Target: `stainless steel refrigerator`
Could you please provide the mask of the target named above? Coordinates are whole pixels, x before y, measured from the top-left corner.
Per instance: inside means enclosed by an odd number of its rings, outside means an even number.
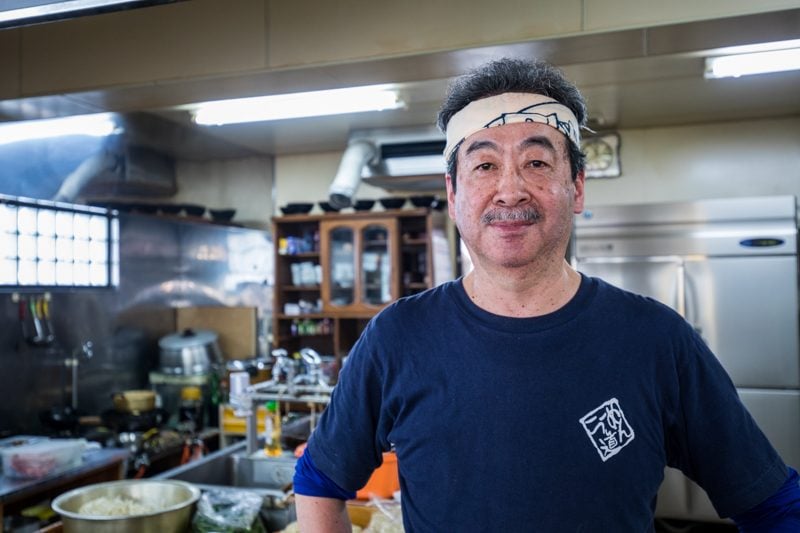
[[[576,217],[571,253],[574,266],[587,275],[596,276],[622,288],[655,298],[675,309],[696,328],[733,379],[742,400],[786,462],[796,468],[800,465],[800,343],[798,329],[798,227],[797,200],[792,196],[704,200],[695,202],[596,207]],[[656,516],[697,520],[719,520],[704,491],[678,471],[668,467],[658,500]]]

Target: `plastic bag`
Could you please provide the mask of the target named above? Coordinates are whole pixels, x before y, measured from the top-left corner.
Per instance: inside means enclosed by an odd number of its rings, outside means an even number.
[[[192,533],[266,533],[259,515],[264,499],[256,493],[244,490],[213,490],[202,493],[192,523]]]
[[[378,508],[372,515],[368,527],[364,529],[364,533],[404,533],[404,527],[402,519],[402,513],[401,504],[399,501],[374,498],[370,498],[370,503]]]

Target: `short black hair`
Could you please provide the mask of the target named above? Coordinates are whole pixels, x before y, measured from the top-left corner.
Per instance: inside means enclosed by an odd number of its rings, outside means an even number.
[[[438,113],[437,124],[440,130],[445,133],[450,120],[454,115],[473,101],[509,92],[534,93],[552,98],[571,110],[577,119],[579,127],[585,126],[587,115],[585,101],[576,86],[566,78],[561,70],[545,61],[514,58],[502,58],[485,64],[454,79],[449,85],[445,99]],[[581,150],[571,139],[567,139],[568,147],[568,155],[573,181],[585,165],[585,156]],[[447,160],[447,173],[450,175],[455,189],[457,159],[457,148]]]

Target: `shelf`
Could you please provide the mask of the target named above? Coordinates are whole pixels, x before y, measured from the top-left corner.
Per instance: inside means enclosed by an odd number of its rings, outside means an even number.
[[[315,319],[319,319],[330,318],[329,314],[315,313],[310,313],[294,315],[289,315],[281,313],[273,315],[275,318],[281,320],[288,320]]]
[[[316,252],[305,252],[290,254],[278,254],[278,256],[282,258],[297,259],[309,259],[318,258],[320,254],[317,250]]]
[[[405,236],[402,240],[402,246],[423,246],[427,245],[427,239],[423,237],[424,238],[405,238]]]
[[[421,282],[412,282],[408,283],[404,283],[403,286],[404,289],[427,289],[428,287],[427,283]]]
[[[280,341],[285,341],[307,339],[322,338],[326,339],[331,337],[334,333],[329,333],[327,334],[319,334],[297,335],[286,335],[276,337]]]
[[[295,292],[314,291],[319,291],[321,287],[318,285],[291,285],[279,287],[279,290],[286,292],[290,292],[295,291]]]

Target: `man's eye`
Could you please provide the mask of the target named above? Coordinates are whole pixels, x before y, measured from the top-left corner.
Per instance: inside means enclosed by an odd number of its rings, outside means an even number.
[[[481,170],[486,171],[490,170],[494,168],[494,164],[486,162],[479,164],[476,168],[476,170]]]
[[[543,168],[547,166],[547,165],[548,164],[543,161],[539,160],[533,160],[528,163],[529,168],[530,167],[535,168]]]

